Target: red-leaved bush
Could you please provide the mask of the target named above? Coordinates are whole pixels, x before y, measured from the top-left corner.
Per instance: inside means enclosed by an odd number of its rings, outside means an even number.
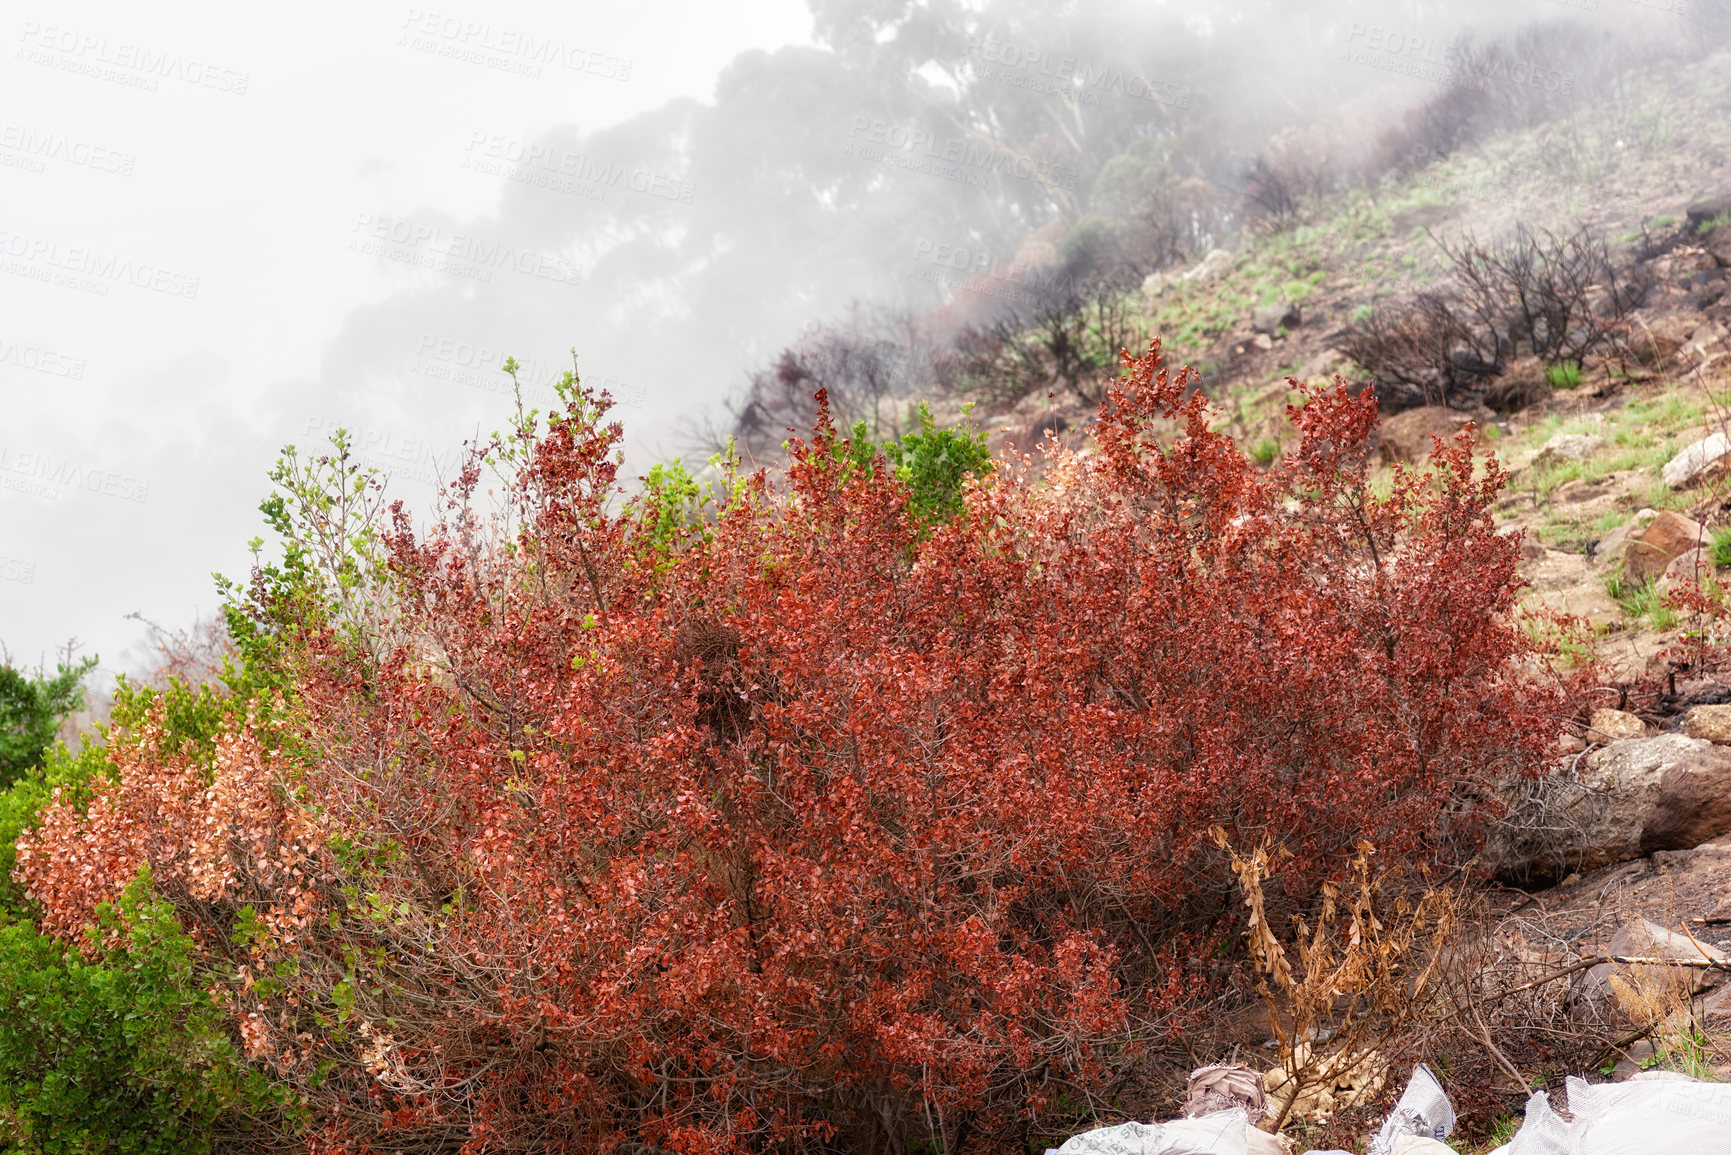
[[[508,523],[470,512],[481,466],[468,469],[446,522],[419,535],[402,512],[378,531],[388,574],[366,645],[352,614],[299,655],[295,737],[271,764],[239,733],[224,747],[258,780],[242,788],[177,779],[171,766],[127,766],[84,817],[59,809],[29,838],[20,870],[54,926],[71,933],[145,861],[216,957],[244,923],[245,972],[212,965],[258,1060],[304,1088],[318,1121],[314,1149],[330,1151],[607,1151],[643,1142],[680,1152],[1009,1149],[1060,1094],[1074,1102],[1178,1029],[1239,909],[1213,826],[1241,846],[1272,838],[1289,852],[1271,885],[1296,904],[1345,870],[1360,839],[1415,862],[1469,854],[1468,806],[1492,776],[1532,770],[1543,756],[1553,692],[1530,676],[1531,645],[1513,620],[1519,543],[1496,533],[1489,510],[1502,482],[1494,462],[1477,474],[1465,441],[1438,449],[1431,473],[1398,472],[1387,497],[1365,485],[1375,402],[1338,386],[1293,410],[1299,446],[1268,471],[1215,431],[1189,371],[1168,375],[1154,346],[1112,390],[1083,452],[1052,451],[1038,480],[1016,459],[970,489],[961,515],[929,532],[909,517],[906,488],[881,459],[864,469],[825,421],[780,475],[742,477],[716,515],[667,539],[641,506],[620,502],[614,426],[585,392],[514,462]],[[235,851],[182,820],[154,839],[139,830],[203,790]]]

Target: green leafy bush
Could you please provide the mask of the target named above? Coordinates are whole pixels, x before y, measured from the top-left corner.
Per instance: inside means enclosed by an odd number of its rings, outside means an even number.
[[[209,994],[207,978],[195,972],[191,944],[168,903],[153,893],[147,873],[97,916],[112,940],[81,954],[76,945],[38,932],[35,907],[13,876],[19,836],[38,824],[40,811],[56,797],[81,811],[105,778],[113,777],[112,750],[148,740],[204,763],[214,757],[216,733],[239,712],[271,713],[267,679],[231,662],[225,687],[171,682],[164,690],[119,679],[109,723],[95,740],[83,735],[76,751],[61,743],[40,747],[0,794],[0,1151],[49,1155],[161,1155],[215,1151],[226,1137],[259,1151],[284,1148],[300,1125],[294,1095],[244,1063],[236,1044],[231,1017]],[[77,707],[85,665],[63,666],[57,678],[29,680],[10,699],[36,722],[29,741],[14,740],[14,754],[53,734],[64,714]]]
[[[225,1017],[193,975],[191,943],[168,904],[152,896],[146,873],[100,915],[106,926],[120,930],[122,945],[89,960],[64,943],[38,933],[28,920],[0,924],[0,1137],[10,1141],[9,1150],[60,1154],[175,1155],[213,1151],[220,1136],[240,1138],[253,1128],[266,1147],[281,1145],[268,1137],[293,1128],[294,1097],[245,1064],[225,1029]]]
[[[9,665],[0,665],[0,786],[8,785],[27,770],[39,764],[51,745],[63,718],[81,708],[83,701],[82,681],[97,662],[94,656],[78,663],[62,662],[51,678],[40,671],[33,678]]]

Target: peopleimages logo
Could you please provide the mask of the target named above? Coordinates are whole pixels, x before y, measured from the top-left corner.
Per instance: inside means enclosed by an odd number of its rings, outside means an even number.
[[[0,166],[15,167],[37,172],[45,171],[48,162],[57,162],[122,176],[132,175],[136,159],[134,154],[95,145],[56,133],[38,131],[13,123],[0,123]]]
[[[83,380],[86,364],[85,359],[47,349],[39,345],[23,343],[0,335],[0,365],[8,365],[71,380]]]
[[[1451,83],[1460,82],[1481,90],[1494,83],[1538,88],[1552,93],[1569,94],[1573,91],[1573,78],[1559,69],[1496,53],[1477,58],[1466,55],[1459,44],[1440,45],[1434,36],[1416,35],[1401,30],[1351,21],[1342,60],[1424,80]]]
[[[641,167],[633,167],[599,159],[556,146],[527,142],[519,139],[478,131],[472,133],[463,167],[490,175],[502,175],[517,181],[565,192],[584,193],[593,190],[592,199],[602,199],[605,188],[611,187],[686,204],[693,203],[694,183]]]
[[[511,394],[514,382],[501,368],[507,354],[487,344],[429,334],[422,334],[411,371],[429,378],[497,394]],[[564,403],[553,386],[563,378],[565,370],[530,357],[518,359],[516,387],[526,402],[563,409]],[[643,409],[647,399],[647,388],[614,379],[585,373],[582,382],[590,388],[608,392],[617,406]]]
[[[1189,108],[1191,89],[1169,82],[1154,81],[1141,74],[1105,65],[1093,64],[1073,56],[1056,55],[1049,51],[1019,47],[990,37],[971,36],[968,42],[969,55],[978,61],[975,66],[984,78],[1014,83],[1023,78],[1019,86],[1060,94],[1076,94],[1085,104],[1098,104],[1100,94],[1110,92],[1136,99]],[[1035,83],[1033,78],[1041,78],[1045,83]]]
[[[364,212],[359,214],[352,231],[361,235],[350,239],[349,250],[490,283],[496,270],[506,270],[558,284],[577,285],[582,280],[583,266],[557,254],[536,252],[471,234],[448,234],[435,226]]]
[[[23,492],[53,500],[58,497],[56,486],[142,503],[148,499],[149,483],[110,471],[95,469],[43,452],[22,451],[0,444],[0,489]]]
[[[861,143],[848,145],[847,155],[884,161],[892,165],[977,185],[985,174],[1006,175],[1064,189],[1075,189],[1079,173],[1076,168],[1017,154],[990,143],[960,138],[939,139],[926,130],[862,115],[854,117],[849,132],[850,138],[861,138]]]
[[[0,229],[0,271],[25,278],[100,295],[107,295],[110,285],[123,284],[184,299],[196,299],[200,283],[198,278],[157,265],[139,262],[89,247],[63,246],[55,239]]]
[[[366,428],[358,429],[343,422],[313,416],[307,420],[306,432],[328,438],[342,428],[349,437],[350,452],[359,463],[381,469],[394,479],[414,481],[432,485],[455,476],[465,456],[463,449],[455,448],[438,451],[427,440],[403,437],[388,431]]]
[[[1003,268],[983,249],[916,237],[913,263],[905,279],[921,280],[951,292],[996,298],[1013,303],[1032,304],[1056,294],[1072,294],[1080,290],[1075,277],[1062,275],[1053,268],[1012,262]]]
[[[22,584],[32,584],[36,574],[36,562],[0,555],[0,581],[10,581]]]
[[[401,26],[406,30],[398,43],[415,50],[535,78],[541,77],[543,65],[622,82],[629,80],[634,61],[599,52],[524,30],[410,8]]]
[[[22,45],[14,58],[152,92],[158,91],[162,80],[171,80],[228,94],[245,95],[251,74],[127,41],[112,41],[106,36],[26,21],[19,39]]]

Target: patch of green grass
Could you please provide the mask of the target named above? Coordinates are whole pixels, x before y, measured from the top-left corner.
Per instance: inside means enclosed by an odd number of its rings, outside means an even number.
[[[1676,224],[1676,217],[1666,215],[1652,218],[1648,223],[1651,227],[1657,227],[1661,228],[1670,227]]]
[[[1686,491],[1675,491],[1665,484],[1662,478],[1655,476],[1642,498],[1645,507],[1658,511],[1687,509],[1693,504],[1694,496]]]
[[[1279,455],[1281,445],[1275,438],[1264,438],[1253,446],[1250,450],[1250,457],[1259,465],[1265,467],[1270,466]]]
[[[1602,515],[1589,524],[1588,529],[1595,538],[1603,536],[1613,530],[1627,523],[1631,514],[1621,510],[1613,510]]]
[[[1654,1055],[1640,1064],[1643,1069],[1661,1068],[1681,1073],[1699,1081],[1715,1081],[1713,1070],[1716,1059],[1714,1041],[1697,1025],[1693,1023],[1681,1031],[1664,1033],[1657,1042]]]
[[[1704,236],[1720,227],[1731,224],[1731,214],[1721,213],[1700,223],[1697,227],[1697,235]]]
[[[1621,574],[1614,574],[1606,580],[1607,593],[1623,607],[1626,615],[1645,620],[1657,631],[1668,632],[1675,627],[1678,621],[1678,613],[1664,604],[1664,599],[1655,585],[1649,582],[1637,584],[1626,581]]]
[[[1546,367],[1546,375],[1549,382],[1553,387],[1561,389],[1572,389],[1580,384],[1582,377],[1580,364],[1575,361],[1566,361],[1559,364]]]
[[[1713,531],[1710,537],[1709,551],[1714,565],[1718,568],[1731,568],[1731,526],[1721,526]]]
[[[1351,312],[1350,319],[1354,324],[1368,321],[1375,313],[1375,307],[1367,303],[1358,306]]]

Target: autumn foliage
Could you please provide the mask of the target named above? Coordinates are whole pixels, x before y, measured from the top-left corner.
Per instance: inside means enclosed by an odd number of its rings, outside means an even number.
[[[1439,449],[1431,473],[1399,472],[1385,497],[1365,484],[1375,402],[1337,387],[1293,410],[1298,448],[1266,471],[1218,432],[1190,373],[1165,371],[1156,345],[1107,396],[1087,450],[1002,461],[935,530],[910,513],[908,488],[881,457],[864,462],[824,419],[782,473],[728,477],[670,538],[664,512],[622,499],[616,427],[580,386],[546,431],[492,445],[507,502],[484,516],[486,461],[471,463],[441,524],[420,533],[402,509],[375,527],[341,604],[281,649],[294,686],[280,736],[237,721],[208,769],[148,741],[125,755],[85,807],[57,801],[21,844],[19,872],[50,926],[71,938],[143,868],[177,909],[254,1062],[305,1095],[315,1151],[606,1151],[641,1142],[680,1152],[1012,1149],[1052,1106],[1099,1089],[1143,1048],[1168,1044],[1242,924],[1229,861],[1214,840],[1284,846],[1269,901],[1299,903],[1345,873],[1364,838],[1392,859],[1464,859],[1474,836],[1463,816],[1488,778],[1538,764],[1549,693],[1526,675],[1530,643],[1512,620],[1519,544],[1496,533],[1489,511],[1502,479],[1460,443]],[[252,606],[262,623],[281,611],[263,582]]]

